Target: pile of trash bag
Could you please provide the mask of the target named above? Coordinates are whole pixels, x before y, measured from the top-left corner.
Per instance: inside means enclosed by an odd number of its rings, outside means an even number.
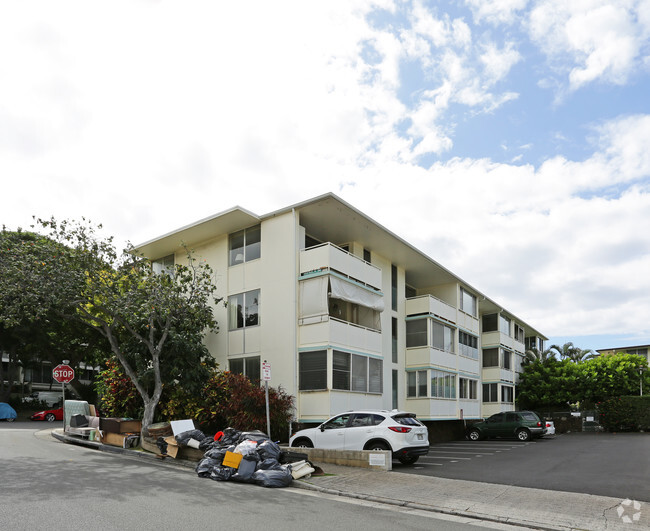
[[[186,431],[175,436],[178,445],[198,448],[205,451],[203,459],[198,463],[195,470],[198,476],[218,481],[234,481],[255,484],[271,488],[286,487],[290,485],[292,480],[307,476],[316,470],[307,460],[307,454],[282,451],[278,444],[269,439],[267,435],[260,431],[242,432],[230,427],[212,437],[204,435],[200,430]]]

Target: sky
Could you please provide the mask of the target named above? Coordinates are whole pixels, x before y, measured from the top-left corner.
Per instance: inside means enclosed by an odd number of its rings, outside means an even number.
[[[32,216],[93,220],[121,243],[139,243],[238,205],[259,215],[329,192],[336,194],[419,249],[550,338],[549,344],[571,341],[578,347],[595,349],[650,344],[650,0],[450,0],[446,1],[366,0],[202,2],[158,1],[72,2],[0,2],[0,223],[10,228],[30,227]]]

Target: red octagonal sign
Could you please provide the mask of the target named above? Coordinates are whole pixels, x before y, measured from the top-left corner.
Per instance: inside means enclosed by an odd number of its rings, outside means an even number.
[[[68,383],[74,379],[74,370],[68,365],[60,364],[53,369],[53,376],[54,380],[60,383]]]

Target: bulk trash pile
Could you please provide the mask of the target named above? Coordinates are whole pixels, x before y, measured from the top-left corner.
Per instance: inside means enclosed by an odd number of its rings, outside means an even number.
[[[179,447],[187,446],[204,450],[204,457],[200,460],[195,469],[199,477],[208,478],[218,481],[234,481],[255,484],[271,488],[288,487],[294,479],[308,476],[315,471],[306,454],[284,451],[264,433],[259,431],[241,432],[230,427],[212,437],[207,436],[197,429],[180,433],[174,436]],[[160,437],[157,443],[162,452],[166,451],[164,438]]]

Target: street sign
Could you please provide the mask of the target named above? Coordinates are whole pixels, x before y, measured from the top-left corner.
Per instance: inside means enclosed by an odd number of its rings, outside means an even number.
[[[262,369],[263,381],[270,381],[271,379],[271,365],[270,363],[266,361],[262,363]]]
[[[54,368],[52,373],[54,380],[60,383],[68,383],[73,380],[75,375],[73,369],[69,365],[61,364]]]

